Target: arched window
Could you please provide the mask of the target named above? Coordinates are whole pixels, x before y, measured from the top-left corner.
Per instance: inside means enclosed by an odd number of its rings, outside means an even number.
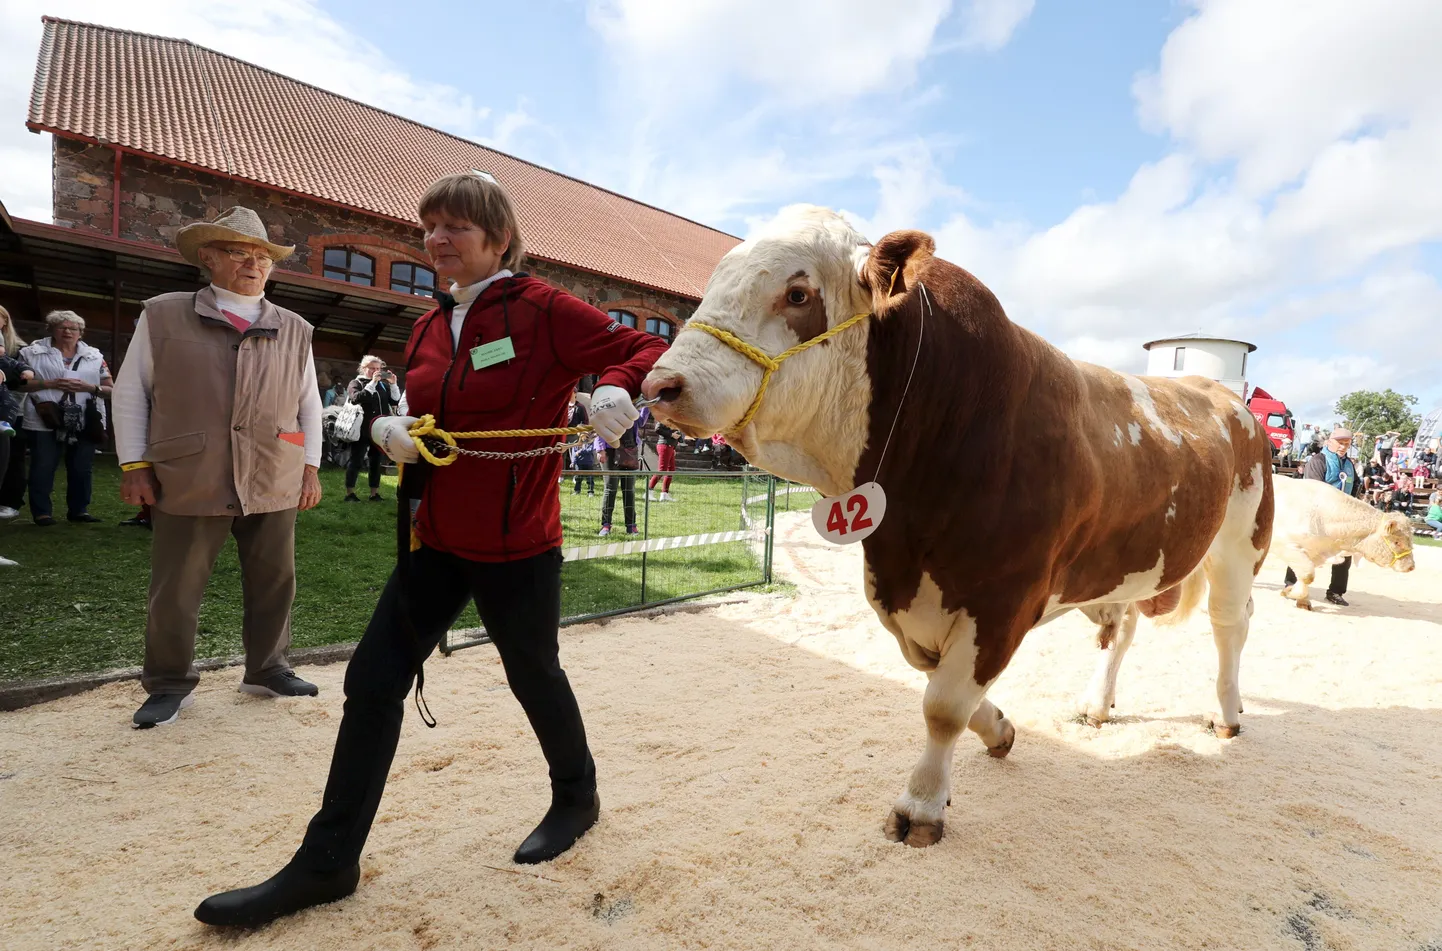
[[[666,319],[658,317],[645,317],[644,322],[633,313],[625,310],[609,310],[608,316],[625,326],[635,329],[643,329],[648,333],[658,336],[665,340],[670,342],[674,333],[674,325]]]
[[[340,247],[331,247],[324,250],[324,277],[369,286],[374,285],[374,260],[365,254]]]
[[[400,261],[391,263],[390,274],[390,290],[421,296],[431,296],[435,289],[435,272],[420,265]]]

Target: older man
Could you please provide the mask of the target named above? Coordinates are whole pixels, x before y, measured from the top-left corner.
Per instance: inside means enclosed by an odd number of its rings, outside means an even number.
[[[313,508],[320,500],[321,408],[311,347],[311,327],[303,318],[264,299],[264,288],[272,267],[295,249],[271,243],[256,212],[235,206],[214,221],[188,224],[176,235],[180,255],[210,272],[211,284],[197,292],[165,294],[146,301],[115,386],[113,400],[117,449],[123,472],[121,494],[127,504],[153,506],[152,568],[142,684],[150,696],[132,718],[136,729],[172,723],[191,701],[198,674],[193,662],[198,612],[214,563],[228,535],[235,537],[241,565],[244,608],[242,635],[247,664],[240,691],[268,697],[317,695],[317,687],[297,677],[289,667],[290,611],[295,591],[294,534],[297,511]]]
[[[1333,430],[1324,447],[1309,458],[1303,472],[1303,478],[1325,482],[1351,496],[1359,496],[1362,492],[1362,484],[1349,453],[1353,440],[1353,432],[1340,427]],[[1328,602],[1341,606],[1349,605],[1344,596],[1347,590],[1351,556],[1332,566],[1330,583],[1325,597]],[[1287,568],[1284,585],[1291,586],[1296,584],[1297,578],[1292,569]]]

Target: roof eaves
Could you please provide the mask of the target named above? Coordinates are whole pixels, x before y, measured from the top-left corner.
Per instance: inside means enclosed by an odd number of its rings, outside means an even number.
[[[53,57],[54,39],[53,19],[48,17],[41,17],[44,28],[38,53],[29,106],[29,120],[34,121],[39,118],[42,111],[43,91],[48,84],[50,63]]]

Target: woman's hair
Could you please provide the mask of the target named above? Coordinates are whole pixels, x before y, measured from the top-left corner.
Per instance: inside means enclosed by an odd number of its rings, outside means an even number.
[[[490,241],[499,242],[507,231],[511,240],[500,261],[500,268],[516,270],[524,256],[524,247],[515,212],[509,197],[499,184],[473,173],[457,173],[440,178],[430,186],[421,198],[418,207],[418,218],[440,213],[466,220],[482,229]]]
[[[80,330],[84,331],[86,325],[83,317],[73,311],[67,310],[57,310],[49,312],[45,319],[47,333],[52,339],[63,323],[75,323],[79,325]]]
[[[366,355],[359,361],[359,370],[363,372],[370,363],[384,363],[379,357],[372,355]]]
[[[8,355],[14,357],[26,344],[15,331],[13,318],[4,307],[0,305],[0,318],[3,318],[4,327],[0,331],[0,340],[3,344]]]

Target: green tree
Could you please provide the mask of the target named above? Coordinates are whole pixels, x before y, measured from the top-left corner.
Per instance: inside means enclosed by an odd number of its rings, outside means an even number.
[[[1343,425],[1355,432],[1365,432],[1369,438],[1361,448],[1365,456],[1370,456],[1375,438],[1388,431],[1398,431],[1402,443],[1415,438],[1420,422],[1420,416],[1412,410],[1418,401],[1415,396],[1397,393],[1389,388],[1381,392],[1361,390],[1349,393],[1339,399],[1334,408],[1343,418]]]

